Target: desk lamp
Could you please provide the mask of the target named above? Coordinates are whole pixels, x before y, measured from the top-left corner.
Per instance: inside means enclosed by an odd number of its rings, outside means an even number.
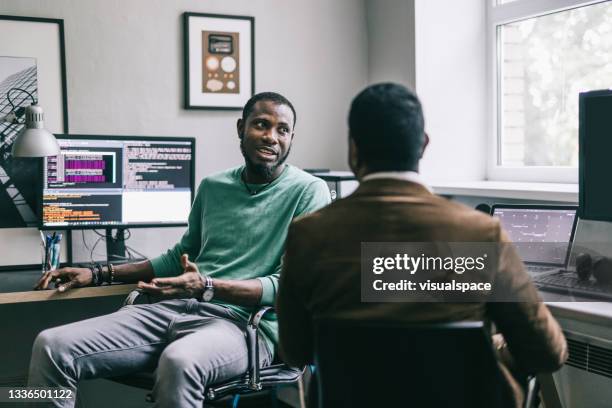
[[[43,121],[44,113],[42,108],[38,105],[36,100],[31,93],[20,88],[11,88],[7,93],[7,99],[12,107],[12,111],[1,119],[14,124],[25,124],[25,126],[17,135],[12,147],[12,156],[17,157],[32,158],[50,156],[56,156],[60,154],[60,148],[55,136],[43,127]],[[32,100],[32,104],[24,108],[15,106],[11,98],[11,92],[16,91],[26,93]],[[25,113],[25,122],[19,120]]]

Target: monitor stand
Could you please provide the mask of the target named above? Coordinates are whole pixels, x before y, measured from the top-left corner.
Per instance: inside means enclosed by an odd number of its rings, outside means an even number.
[[[107,262],[112,263],[124,263],[127,259],[126,255],[125,238],[126,229],[122,228],[118,228],[115,236],[113,238],[112,232],[113,230],[107,227],[105,235],[106,240]]]

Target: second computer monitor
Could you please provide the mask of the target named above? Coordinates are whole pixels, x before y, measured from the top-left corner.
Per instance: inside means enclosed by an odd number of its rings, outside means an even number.
[[[114,228],[186,225],[194,192],[195,138],[80,135],[57,135],[61,151],[61,156],[47,157],[44,162],[41,228],[58,229]]]
[[[515,245],[522,260],[527,263],[565,267],[567,262],[577,220],[577,206],[543,205],[527,205],[497,204],[492,207],[492,215],[499,218],[502,227],[510,239]]]

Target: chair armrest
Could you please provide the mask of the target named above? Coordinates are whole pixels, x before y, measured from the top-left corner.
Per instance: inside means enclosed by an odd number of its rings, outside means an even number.
[[[253,390],[257,390],[261,389],[259,359],[259,325],[262,319],[265,314],[274,310],[271,306],[263,306],[252,314],[249,319],[246,330],[247,347],[249,359],[248,364],[248,377],[249,387]]]
[[[264,306],[252,314],[251,315],[248,324],[256,329],[258,329],[261,320],[265,314],[274,310],[272,306]]]

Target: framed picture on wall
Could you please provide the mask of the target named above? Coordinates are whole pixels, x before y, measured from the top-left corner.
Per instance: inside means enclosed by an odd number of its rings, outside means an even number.
[[[66,69],[63,20],[55,19],[0,15],[0,38],[7,39],[0,42],[0,243],[3,255],[0,260],[0,266],[33,265],[40,263],[40,236],[36,228],[39,221],[38,206],[42,189],[42,159],[12,158],[11,149],[17,135],[24,127],[24,108],[35,101],[44,109],[44,127],[53,133],[68,133],[68,116],[66,86]],[[12,112],[17,115],[17,120],[7,121],[2,119]]]
[[[192,109],[240,110],[253,94],[255,87],[254,56],[254,17],[193,13],[183,13],[184,48],[184,108]]]

